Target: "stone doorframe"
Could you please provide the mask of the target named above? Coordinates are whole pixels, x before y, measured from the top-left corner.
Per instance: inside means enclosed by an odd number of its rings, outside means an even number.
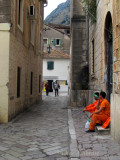
[[[105,66],[105,70],[104,74],[105,72],[104,78],[106,85],[107,98],[110,102],[110,95],[112,94],[113,90],[113,30],[112,17],[110,12],[108,12],[106,16],[105,22],[104,35],[104,40],[105,50],[104,48],[105,52],[104,58],[105,60],[104,59]]]

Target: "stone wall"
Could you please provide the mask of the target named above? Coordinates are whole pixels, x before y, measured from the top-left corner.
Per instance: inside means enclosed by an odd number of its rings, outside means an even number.
[[[78,0],[74,1],[72,0],[71,3],[71,102],[72,106],[76,106],[77,104],[76,98],[77,96],[77,92],[80,90],[88,89],[88,82],[87,78],[86,80],[83,78],[89,77],[87,76],[88,74],[87,67],[85,67],[86,63],[86,24],[85,13],[83,10],[82,3],[80,2],[83,2]]]
[[[89,22],[89,75],[90,73],[89,80],[89,88],[93,90],[100,90],[104,88],[103,81],[103,75],[104,77],[103,73],[105,73],[101,71],[101,59],[104,59],[102,58],[101,45],[102,45],[101,38],[104,38],[100,36],[102,35],[102,29],[103,13],[103,8],[102,10],[104,3],[104,1],[100,0],[102,1],[99,1],[97,9],[97,20],[95,24],[91,25],[91,22]],[[92,42],[94,39],[94,73],[93,70],[93,63],[92,65],[93,61],[92,48]]]
[[[119,104],[120,100],[120,26],[119,28],[120,24],[120,1],[118,0],[112,1],[113,9],[113,64],[113,79],[114,87],[113,94],[111,96],[111,133],[115,140],[116,139],[119,143],[120,141],[120,127],[119,123],[120,119],[120,108]]]
[[[16,20],[13,13],[12,17],[12,21],[13,25],[11,29],[10,40],[10,55],[9,60],[10,62],[9,79],[9,120],[10,120],[26,108],[29,107],[36,102],[42,99],[42,94],[42,52],[40,52],[40,41],[40,31],[42,34],[43,24],[43,18],[39,16],[40,10],[40,5],[38,1],[37,0],[35,1],[36,15],[36,20],[33,22],[35,23],[34,34],[35,39],[34,42],[34,46],[31,42],[31,28],[30,30],[31,25],[31,21],[27,16],[27,8],[34,2],[30,1],[25,1],[24,6],[24,23],[23,32],[21,31],[16,23],[17,18],[16,16]],[[21,81],[20,96],[21,97],[17,98],[17,67],[21,67]],[[33,93],[31,96],[30,92],[30,88],[31,72],[33,72]],[[15,2],[12,6],[12,12],[16,14],[16,4]],[[39,94],[39,91],[39,76],[41,76],[41,90]]]
[[[71,93],[71,103],[73,107],[85,107],[90,104],[92,104],[94,100],[93,97],[93,91],[91,90],[72,90]]]
[[[11,11],[9,15],[11,20],[11,24],[9,23],[2,23],[2,21],[0,21],[0,29],[1,39],[0,37],[1,44],[0,57],[1,55],[0,62],[1,60],[0,65],[1,65],[0,70],[0,77],[2,77],[0,80],[0,87],[2,87],[1,91],[0,89],[0,94],[2,90],[2,93],[0,99],[0,123],[4,123],[9,121],[26,108],[31,106],[34,103],[41,100],[42,98],[42,61],[43,47],[40,48],[42,45],[43,29],[43,4],[42,2],[38,2],[38,0],[32,1],[33,0],[25,1],[24,0],[23,21],[23,28],[21,28],[18,24],[18,5],[16,0],[14,1],[10,1],[11,3]],[[29,6],[34,4],[36,12],[34,22],[34,43],[35,44],[31,43],[31,22],[32,20],[28,16]],[[20,96],[21,97],[17,98],[17,68],[19,67],[21,68],[20,85]],[[31,95],[30,90],[31,72],[33,72],[33,92]],[[39,90],[39,75],[40,77],[40,93]],[[41,34],[41,41],[40,38],[40,32]],[[4,0],[4,3],[8,1]],[[42,15],[39,14],[41,13]]]
[[[89,57],[89,65],[90,71],[89,69],[90,79],[90,84],[89,82],[90,89],[95,90],[102,90],[106,91],[106,82],[105,78],[106,70],[106,63],[105,59],[106,53],[105,34],[105,23],[108,12],[110,13],[112,17],[113,35],[113,90],[111,96],[111,133],[114,138],[118,141],[120,141],[120,128],[119,124],[120,110],[119,104],[120,100],[120,64],[120,40],[120,17],[120,1],[118,0],[104,0],[106,1],[100,0],[98,4],[97,11],[97,21],[94,25],[90,26],[90,34],[89,45],[90,50]],[[91,71],[92,71],[91,66],[92,68],[92,63],[91,46],[91,42],[94,37],[95,47],[95,71],[94,75]]]
[[[0,0],[0,23],[10,23],[11,19],[11,15],[10,17],[11,13],[11,1],[9,0]]]
[[[120,94],[112,94],[111,97],[111,133],[115,140],[118,140],[116,141],[120,142],[120,125],[119,124],[120,120],[119,116],[120,118],[120,105],[119,107],[120,99]]]

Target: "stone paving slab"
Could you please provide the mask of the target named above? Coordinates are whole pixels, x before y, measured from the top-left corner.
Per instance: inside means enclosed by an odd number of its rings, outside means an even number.
[[[87,118],[86,114],[85,114],[82,112],[83,108],[75,108],[77,109],[72,109],[72,115],[74,123],[75,130],[76,132],[78,148],[80,153],[80,160],[120,160],[120,144],[119,144],[112,139],[111,135],[100,135],[96,133],[86,133],[85,130],[85,124],[88,118]]]

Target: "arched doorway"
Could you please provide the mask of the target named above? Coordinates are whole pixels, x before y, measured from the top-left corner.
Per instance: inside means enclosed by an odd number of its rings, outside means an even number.
[[[107,77],[106,84],[107,98],[110,102],[110,96],[113,91],[113,32],[112,19],[111,14],[112,13],[108,12],[106,17],[105,26],[105,54],[106,52],[105,57],[106,74]]]

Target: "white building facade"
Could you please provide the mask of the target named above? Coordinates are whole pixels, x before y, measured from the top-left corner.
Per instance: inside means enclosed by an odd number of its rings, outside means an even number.
[[[43,66],[43,82],[49,81],[49,82],[51,86],[51,90],[52,92],[53,88],[52,86],[53,82],[57,81],[61,84],[66,85],[69,83],[69,70],[70,60],[70,56],[67,54],[65,54],[61,52],[56,50],[52,50],[51,53],[44,53]]]
[[[55,80],[63,81],[67,81],[68,83],[69,79],[69,73],[68,75],[69,71],[69,64],[70,60],[68,59],[44,59],[43,62],[43,79],[46,80],[50,80],[57,81]],[[48,63],[53,63],[53,69],[49,69],[48,65],[50,64]]]

